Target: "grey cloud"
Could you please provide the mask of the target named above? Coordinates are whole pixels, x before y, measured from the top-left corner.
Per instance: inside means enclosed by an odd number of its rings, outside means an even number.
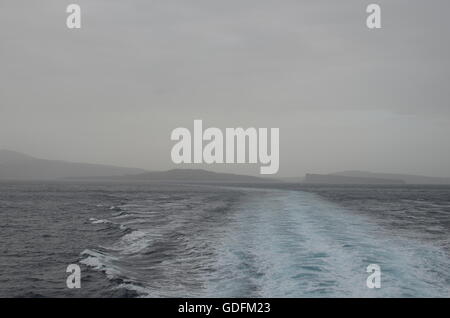
[[[82,30],[72,31],[65,29],[65,6],[72,2],[51,0],[39,1],[5,0],[0,3],[1,72],[0,77],[0,147],[10,148],[49,158],[129,165],[153,169],[170,168],[170,131],[179,126],[191,126],[194,118],[204,118],[206,123],[218,127],[250,126],[281,127],[282,148],[280,173],[286,175],[360,168],[377,171],[450,175],[450,149],[444,143],[450,134],[449,75],[450,67],[448,35],[450,24],[446,17],[450,5],[449,1],[377,1],[383,8],[383,30],[369,31],[365,26],[365,1],[222,1],[216,0],[142,1],[77,0],[83,11]],[[237,167],[252,173],[258,169]]]

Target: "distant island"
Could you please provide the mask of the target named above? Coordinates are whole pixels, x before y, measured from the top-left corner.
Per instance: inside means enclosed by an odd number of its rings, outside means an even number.
[[[17,152],[8,150],[0,150],[0,180],[83,180],[94,181],[92,180],[125,182],[140,181],[188,182],[197,183],[202,182],[225,183],[251,183],[274,182],[274,179],[227,173],[218,173],[200,169],[174,169],[166,171],[162,171],[150,172],[143,169],[119,167],[106,165],[93,164],[41,159]]]
[[[345,171],[329,174],[306,174],[304,179],[300,182],[314,184],[433,184],[437,185],[442,184],[450,184],[450,178],[444,178],[424,176],[415,175],[399,174],[376,173],[361,171]]]
[[[115,177],[110,177],[102,178],[103,180],[118,181],[150,181],[173,182],[205,183],[259,183],[276,182],[277,180],[273,179],[243,175],[228,173],[218,173],[202,169],[171,169],[173,170],[163,171],[148,172],[140,174]]]
[[[345,171],[341,172],[334,173],[331,175],[342,176],[360,178],[374,178],[379,179],[400,180],[407,184],[450,184],[450,178],[446,177],[434,177],[417,175],[401,174],[381,173],[377,173],[361,171]]]
[[[114,166],[83,163],[78,163],[55,160],[49,160],[36,158],[22,153],[8,150],[0,150],[0,179],[15,180],[51,180],[72,177],[97,177],[116,176],[130,174],[137,174],[147,172],[142,169],[118,167]]]
[[[382,178],[362,177],[357,177],[338,175],[330,174],[326,175],[318,174],[306,174],[304,181],[304,183],[315,184],[405,184],[405,181],[398,179],[386,179]]]
[[[148,171],[144,169],[113,166],[109,165],[93,164],[41,159],[17,152],[8,150],[0,150],[0,180],[84,180],[91,181],[95,180],[119,182],[175,182],[198,183],[271,183],[278,182],[320,184],[391,184],[395,185],[408,184],[450,184],[450,178],[444,178],[414,175],[400,174],[376,173],[361,171],[346,171],[327,174],[307,174],[303,177],[279,178],[265,178],[261,177],[228,173],[218,173],[201,169],[174,169],[166,171]]]

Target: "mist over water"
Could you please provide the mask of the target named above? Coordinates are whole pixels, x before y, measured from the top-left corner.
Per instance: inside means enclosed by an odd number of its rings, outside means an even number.
[[[337,188],[299,189],[291,185],[282,189],[206,186],[115,184],[104,185],[67,183],[63,184],[1,184],[0,207],[6,222],[1,224],[2,254],[5,258],[5,269],[0,275],[0,296],[174,297],[320,297],[448,297],[450,293],[450,255],[448,250],[450,210],[450,187],[421,187],[419,201],[416,190],[400,188],[360,189],[356,198],[354,189]],[[72,262],[82,264],[82,289],[70,290],[65,287],[65,267]],[[379,264],[382,272],[381,289],[367,289],[368,264]],[[387,199],[387,194],[393,191],[403,191],[396,201]],[[416,222],[406,219],[405,215],[415,218]]]

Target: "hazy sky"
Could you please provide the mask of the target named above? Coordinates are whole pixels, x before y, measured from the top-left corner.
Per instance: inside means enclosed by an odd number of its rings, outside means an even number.
[[[71,0],[42,0],[38,1],[0,0],[0,147],[44,158],[121,165],[157,170],[172,168],[170,132],[177,127],[192,127],[194,119],[203,119],[204,125],[219,127],[280,127],[280,176],[299,176],[307,172],[325,173],[343,170],[363,170],[450,176],[450,4],[448,0],[345,1],[257,0]],[[382,30],[369,30],[366,26],[366,6],[374,1],[382,6]],[[65,9],[69,3],[78,3],[82,9],[82,29],[67,30]],[[258,174],[258,165],[214,165],[213,170]]]

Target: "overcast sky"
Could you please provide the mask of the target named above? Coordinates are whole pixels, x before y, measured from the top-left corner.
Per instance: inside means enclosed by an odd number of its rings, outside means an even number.
[[[437,176],[450,176],[450,28],[448,0],[345,1],[257,0],[75,0],[71,1],[51,0],[0,0],[0,147],[44,158],[128,166],[157,170],[172,168],[170,132],[178,126],[192,129],[193,119],[203,119],[204,126],[227,127],[280,127],[280,176],[300,176],[307,172],[324,173],[346,170],[423,174]],[[374,1],[382,6],[382,30],[369,30],[366,26],[366,6]],[[69,3],[78,3],[82,9],[82,29],[67,30],[65,9]],[[212,170],[258,174],[260,165],[215,165]]]

